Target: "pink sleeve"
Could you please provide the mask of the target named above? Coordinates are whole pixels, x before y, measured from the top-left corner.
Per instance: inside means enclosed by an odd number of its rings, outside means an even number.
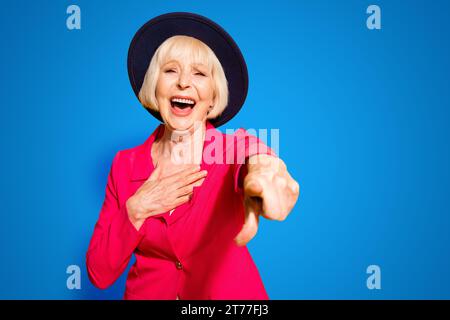
[[[233,166],[234,186],[235,192],[242,194],[243,192],[242,185],[243,179],[247,173],[247,168],[246,164],[248,158],[254,155],[261,154],[267,154],[272,156],[277,157],[276,153],[269,147],[257,137],[248,133],[245,129],[241,128],[234,133],[234,153],[236,156]]]
[[[114,158],[108,178],[104,200],[97,223],[96,223],[86,256],[86,264],[89,278],[94,285],[102,290],[113,284],[126,268],[134,250],[143,236],[143,227],[138,231],[129,220],[127,210],[124,203],[121,207],[118,202],[116,187],[114,178],[117,177],[118,161],[120,157],[120,151]]]

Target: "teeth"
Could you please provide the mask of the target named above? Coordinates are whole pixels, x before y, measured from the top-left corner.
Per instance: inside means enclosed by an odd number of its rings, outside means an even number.
[[[170,101],[175,102],[176,102],[188,104],[193,104],[191,105],[195,104],[195,101],[188,99],[174,98]]]

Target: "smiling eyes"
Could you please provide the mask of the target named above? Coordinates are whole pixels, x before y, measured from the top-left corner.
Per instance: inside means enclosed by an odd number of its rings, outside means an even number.
[[[169,68],[164,70],[164,73],[175,73],[178,71],[174,68]],[[200,71],[196,70],[194,73],[194,75],[203,76],[201,77],[206,77],[206,74]]]

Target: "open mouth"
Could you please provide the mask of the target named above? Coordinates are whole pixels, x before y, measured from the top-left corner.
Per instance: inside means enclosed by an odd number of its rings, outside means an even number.
[[[172,97],[170,101],[171,103],[172,110],[176,115],[180,115],[182,116],[190,114],[196,103],[194,99],[183,97]]]

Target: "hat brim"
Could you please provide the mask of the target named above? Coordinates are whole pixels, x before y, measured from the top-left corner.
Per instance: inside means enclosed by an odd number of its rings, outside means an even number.
[[[134,93],[138,96],[140,90],[146,73],[151,60],[157,48],[167,39],[176,35],[184,35],[193,37],[199,39],[211,48],[220,62],[224,70],[228,83],[228,88],[229,92],[228,103],[224,111],[216,118],[209,121],[216,127],[217,127],[227,122],[237,114],[243,105],[247,95],[248,87],[248,73],[246,64],[240,49],[228,33],[222,28],[214,22],[207,18],[196,14],[183,12],[175,12],[161,15],[150,20],[138,30],[131,42],[128,53],[128,71],[129,77]],[[162,122],[159,112],[146,108],[152,115]]]

